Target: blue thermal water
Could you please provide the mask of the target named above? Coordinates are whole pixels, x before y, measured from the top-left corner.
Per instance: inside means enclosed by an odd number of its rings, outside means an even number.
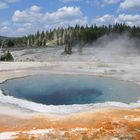
[[[3,83],[1,86],[6,96],[13,96],[17,98],[23,99],[31,101],[38,103],[49,105],[65,105],[80,104],[101,103],[108,101],[113,101],[127,103],[133,102],[137,101],[140,96],[140,87],[136,85],[129,82],[119,81],[121,80],[115,80],[111,78],[98,77],[94,76],[74,75],[59,75],[55,74],[57,75],[40,75],[30,76],[22,78],[9,80]]]

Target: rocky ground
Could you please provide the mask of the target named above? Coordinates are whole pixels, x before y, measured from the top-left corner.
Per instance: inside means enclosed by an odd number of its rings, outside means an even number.
[[[2,133],[1,132],[0,136],[6,137],[6,134],[11,135],[12,135],[13,139],[19,140],[21,139],[26,140],[30,139],[37,140],[66,140],[64,139],[73,140],[95,140],[93,139],[100,140],[104,140],[102,139],[109,140],[139,140],[140,134],[140,110],[138,109],[131,110],[115,109],[101,109],[94,111],[90,111],[73,114],[64,116],[50,115],[45,116],[40,114],[26,118],[20,118],[14,117],[2,116],[1,115],[2,119],[0,122],[0,130]],[[5,134],[5,131],[9,131],[7,132]]]
[[[3,140],[15,139],[18,140],[29,140],[27,139],[36,140],[51,140],[55,139],[62,140],[104,140],[139,140],[140,136],[140,109],[138,108],[131,109],[117,108],[103,108],[95,110],[96,109],[71,114],[67,115],[60,115],[28,113],[29,112],[24,113],[19,110],[15,110],[15,108],[10,108],[5,104],[0,104],[0,139]],[[120,54],[112,52],[108,53],[101,49],[95,50],[88,48],[84,51],[79,53],[75,48],[73,55],[69,56],[64,56],[60,53],[64,50],[60,48],[44,48],[42,49],[36,49],[26,50],[12,51],[16,62],[0,62],[0,82],[13,78],[36,74],[48,73],[69,74],[81,74],[96,75],[110,77],[122,80],[125,80],[140,84],[140,69],[139,62],[140,58],[139,55],[133,55],[128,52],[124,54]]]

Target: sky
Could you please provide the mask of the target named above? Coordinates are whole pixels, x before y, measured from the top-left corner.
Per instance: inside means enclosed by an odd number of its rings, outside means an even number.
[[[126,23],[127,25],[134,26],[140,26],[140,0],[0,0],[0,36],[22,36],[36,33],[37,31],[48,30],[59,27],[63,27],[74,26],[77,24],[82,25],[88,25],[95,24],[99,26],[102,25],[106,25],[118,23]]]

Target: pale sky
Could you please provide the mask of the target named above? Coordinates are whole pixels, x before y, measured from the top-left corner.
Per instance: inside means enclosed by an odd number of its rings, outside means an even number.
[[[96,24],[99,25],[105,25],[119,23],[125,23],[131,26],[136,25],[136,26],[140,26],[140,0],[0,0],[0,35],[7,36],[19,36],[26,35],[34,33],[38,31],[47,30],[57,27],[60,27],[75,26],[75,24],[86,25]]]

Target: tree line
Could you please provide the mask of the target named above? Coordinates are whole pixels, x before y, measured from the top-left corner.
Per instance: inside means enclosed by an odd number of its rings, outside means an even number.
[[[98,26],[94,25],[88,26],[82,26],[76,25],[75,27],[61,28],[63,27],[59,28],[40,32],[39,31],[35,34],[33,34],[26,36],[8,39],[6,41],[5,46],[10,47],[16,46],[19,47],[26,47],[24,46],[31,47],[52,46],[66,45],[65,46],[65,52],[67,53],[71,53],[72,47],[77,44],[80,44],[81,46],[85,44],[91,43],[95,41],[102,36],[107,34],[114,33],[122,34],[126,32],[127,33],[132,37],[140,38],[140,27],[138,26],[129,26],[125,24],[119,24],[117,23],[113,25],[104,26],[106,25]]]

